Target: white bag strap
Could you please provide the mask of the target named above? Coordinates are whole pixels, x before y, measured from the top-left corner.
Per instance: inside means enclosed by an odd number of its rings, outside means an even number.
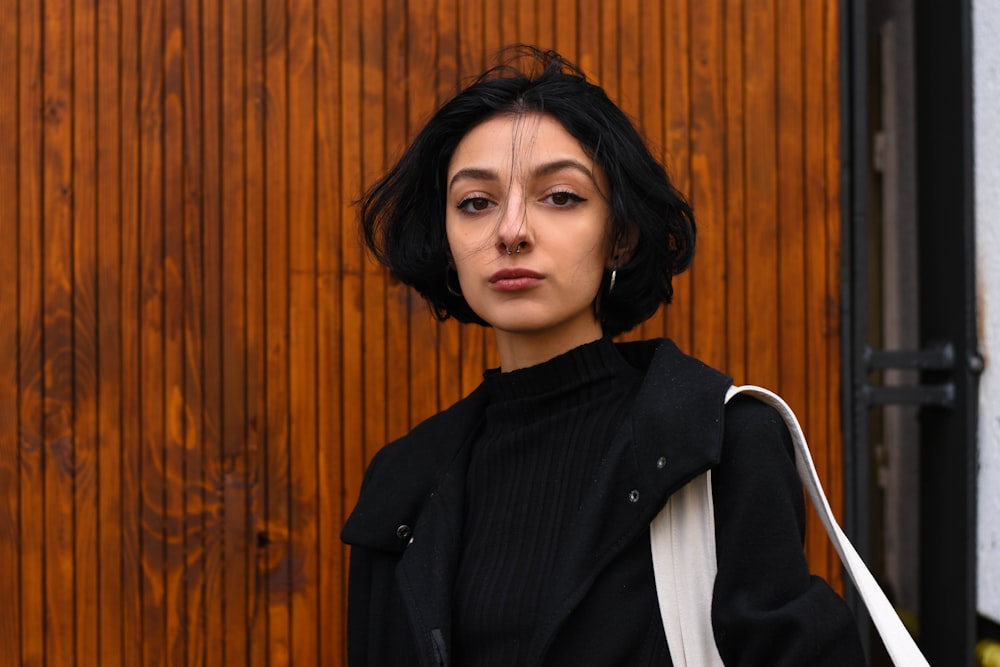
[[[717,565],[715,555],[714,514],[710,472],[695,479],[673,495],[650,525],[651,545],[658,601],[671,655],[675,665],[722,665],[714,639],[711,617],[711,602]],[[729,387],[725,401],[740,393],[751,395],[776,409],[786,423],[794,443],[796,468],[807,493],[818,513],[821,521],[864,603],[893,663],[899,666],[930,667],[869,570],[837,523],[824,493],[802,430],[791,408],[777,394],[756,386]]]
[[[711,470],[690,481],[675,492],[650,524],[650,534],[654,575],[661,618],[673,664],[677,667],[693,666],[722,667],[723,663],[715,642],[711,616],[712,594],[717,571],[714,512],[711,485]]]

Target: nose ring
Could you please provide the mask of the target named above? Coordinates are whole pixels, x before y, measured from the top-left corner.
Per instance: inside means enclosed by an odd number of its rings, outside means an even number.
[[[510,248],[506,244],[502,244],[505,250],[507,255],[509,256],[513,254],[520,254],[521,250],[523,246],[527,242],[521,241],[515,246],[515,250],[512,252]]]

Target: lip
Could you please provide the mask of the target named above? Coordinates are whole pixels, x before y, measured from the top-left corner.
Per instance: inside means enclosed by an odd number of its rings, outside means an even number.
[[[508,268],[499,270],[490,276],[489,283],[492,288],[503,291],[517,291],[529,288],[534,286],[544,279],[543,275],[527,269],[517,268],[516,269]]]

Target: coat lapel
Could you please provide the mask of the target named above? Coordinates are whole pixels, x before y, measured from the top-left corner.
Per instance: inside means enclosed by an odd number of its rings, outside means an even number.
[[[425,505],[413,530],[412,540],[397,567],[396,574],[403,601],[409,614],[421,652],[431,665],[450,665],[451,635],[451,614],[453,583],[461,550],[459,542],[462,530],[465,472],[468,466],[470,447],[463,447]]]
[[[403,552],[396,568],[396,576],[401,598],[409,616],[422,665],[447,665],[450,642],[451,593],[464,505],[464,481],[470,448],[465,446],[474,436],[483,417],[487,393],[480,387],[462,401],[417,426],[410,434],[385,446],[374,458],[367,472],[358,503],[344,526],[341,538],[348,543],[382,551]]]

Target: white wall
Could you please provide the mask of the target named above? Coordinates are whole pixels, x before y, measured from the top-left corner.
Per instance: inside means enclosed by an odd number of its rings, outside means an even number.
[[[977,284],[979,308],[980,349],[987,362],[980,386],[979,414],[978,549],[978,612],[1000,623],[1000,38],[1000,3],[996,0],[972,0],[975,193]]]

